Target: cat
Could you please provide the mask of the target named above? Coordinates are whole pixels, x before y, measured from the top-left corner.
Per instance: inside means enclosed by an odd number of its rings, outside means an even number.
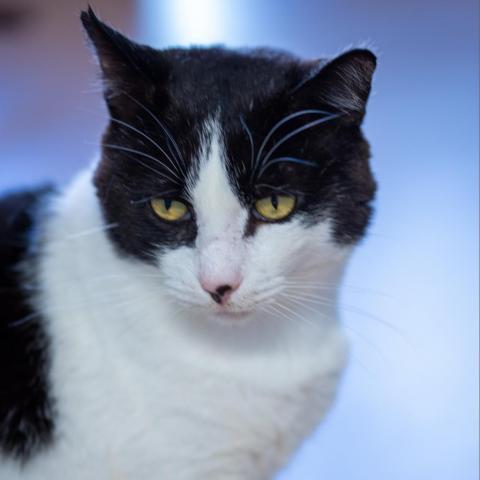
[[[267,49],[232,50],[221,47],[158,50],[135,43],[99,20],[90,8],[80,16],[99,62],[110,120],[102,139],[100,159],[63,190],[48,187],[5,194],[0,201],[0,478],[8,480],[145,479],[182,480],[194,479],[271,480],[320,422],[334,399],[348,349],[337,318],[336,295],[345,265],[355,245],[366,235],[376,188],[369,164],[369,145],[360,131],[377,59],[371,51],[355,48],[329,60],[305,61],[285,52]]]

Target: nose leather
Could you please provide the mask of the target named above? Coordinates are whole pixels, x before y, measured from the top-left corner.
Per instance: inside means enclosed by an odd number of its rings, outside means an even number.
[[[215,291],[216,292],[209,292],[212,298],[216,303],[220,304],[225,300],[226,300],[229,295],[226,295],[233,290],[231,286],[229,285],[223,285],[218,287]]]

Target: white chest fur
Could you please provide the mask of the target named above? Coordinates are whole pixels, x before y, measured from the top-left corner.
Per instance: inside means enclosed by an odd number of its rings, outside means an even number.
[[[41,262],[40,280],[45,293],[36,300],[47,318],[52,344],[51,384],[57,403],[58,418],[55,446],[27,465],[18,478],[35,479],[157,479],[176,480],[199,479],[269,479],[286,461],[301,441],[317,424],[331,402],[345,358],[345,345],[332,311],[318,312],[328,320],[296,324],[264,315],[242,327],[227,327],[197,321],[187,312],[180,312],[151,281],[154,273],[145,273],[145,267],[118,255],[107,238],[89,175],[83,174],[57,206],[57,213],[45,231],[45,254]],[[13,470],[8,478],[15,479],[17,470]]]

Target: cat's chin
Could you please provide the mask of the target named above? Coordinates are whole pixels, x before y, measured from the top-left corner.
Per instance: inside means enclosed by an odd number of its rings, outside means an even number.
[[[220,310],[216,310],[211,312],[209,316],[214,322],[226,325],[243,325],[247,323],[253,319],[254,315],[254,310],[240,310],[222,309]]]

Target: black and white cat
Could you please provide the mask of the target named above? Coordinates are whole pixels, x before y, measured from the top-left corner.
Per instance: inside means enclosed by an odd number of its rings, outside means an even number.
[[[332,401],[347,349],[336,315],[336,290],[353,246],[364,236],[376,187],[369,166],[369,148],[360,130],[376,60],[368,50],[351,50],[332,60],[304,61],[280,51],[206,48],[156,50],[132,42],[103,23],[89,10],[81,18],[98,55],[111,120],[103,137],[100,160],[61,193],[46,189],[8,195],[0,199],[0,478],[5,480],[126,479],[134,480],[241,479],[271,479],[321,420]]]

